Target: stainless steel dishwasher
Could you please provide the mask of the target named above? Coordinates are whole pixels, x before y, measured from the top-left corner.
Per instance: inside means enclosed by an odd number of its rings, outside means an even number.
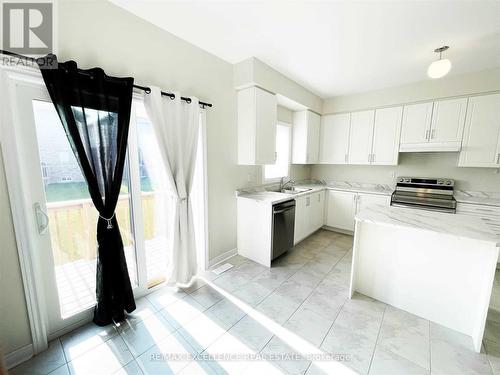
[[[279,203],[273,205],[273,217],[272,240],[272,259],[274,259],[281,255],[293,247],[294,237],[295,206],[295,200],[294,199]]]

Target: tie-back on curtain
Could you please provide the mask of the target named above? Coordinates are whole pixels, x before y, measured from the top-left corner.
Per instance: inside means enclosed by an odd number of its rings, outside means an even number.
[[[200,112],[198,99],[191,97],[191,103],[187,103],[181,100],[179,93],[175,93],[175,100],[166,97],[162,97],[160,89],[152,86],[150,94],[145,95],[144,101],[146,110],[153,125],[166,171],[169,189],[174,197],[174,209],[172,235],[168,257],[167,276],[168,284],[189,285],[197,271],[197,258],[191,195],[197,148],[199,128],[199,116]]]
[[[97,228],[98,253],[96,279],[96,296],[97,302],[94,312],[94,322],[100,326],[124,319],[124,310],[131,312],[136,308],[123,249],[123,244],[115,215],[115,210],[120,191],[125,161],[133,88],[133,78],[118,78],[107,76],[101,68],[85,70],[79,69],[74,61],[63,62],[59,62],[57,69],[41,69],[42,75],[49,93],[63,126],[70,144],[86,180],[92,201],[99,213]]]

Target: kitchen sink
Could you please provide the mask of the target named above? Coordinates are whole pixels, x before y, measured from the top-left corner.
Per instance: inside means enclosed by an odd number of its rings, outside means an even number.
[[[305,192],[312,190],[312,188],[298,188],[292,187],[294,188],[282,189],[281,191],[282,193],[293,194],[297,194]]]

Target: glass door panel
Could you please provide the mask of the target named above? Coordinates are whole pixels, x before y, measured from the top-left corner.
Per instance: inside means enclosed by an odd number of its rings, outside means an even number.
[[[167,178],[164,165],[152,124],[147,117],[142,103],[136,103],[136,118],[140,188],[144,238],[144,243],[146,259],[147,287],[152,287],[164,281],[168,266],[168,255],[171,248],[171,243],[173,223],[174,205],[173,197],[167,188]]]
[[[46,202],[47,214],[49,218],[49,228],[61,318],[65,319],[90,308],[95,305],[96,259],[97,253],[96,230],[98,214],[91,200],[86,183],[57,114],[52,103],[33,99],[32,103]],[[127,263],[132,284],[137,286],[137,277],[133,233],[130,213],[128,164],[125,171],[116,212],[124,244]]]

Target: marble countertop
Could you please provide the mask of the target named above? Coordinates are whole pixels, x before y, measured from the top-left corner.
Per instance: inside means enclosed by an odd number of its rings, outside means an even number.
[[[237,197],[239,198],[252,199],[262,203],[273,204],[282,202],[300,196],[309,194],[326,189],[333,190],[354,192],[375,194],[382,195],[390,195],[394,189],[387,185],[368,183],[362,183],[338,181],[330,181],[325,183],[306,183],[298,182],[294,185],[296,188],[311,189],[307,191],[294,194],[283,193],[269,190],[270,188],[275,187],[270,185],[266,186],[259,186],[246,189],[241,189],[237,190]]]
[[[454,194],[455,199],[460,203],[465,203],[485,205],[495,206],[500,207],[500,193],[487,192],[475,191],[467,191],[455,189]]]
[[[386,184],[364,183],[355,182],[339,181],[330,181],[326,183],[326,188],[333,190],[346,191],[365,193],[384,195],[391,195],[394,189],[390,186]]]
[[[480,218],[468,215],[443,213],[416,209],[377,205],[373,205],[365,208],[356,215],[356,221],[366,222],[401,227],[405,227],[452,235],[463,238],[467,238],[484,241],[492,242],[499,246],[500,244],[495,234]]]
[[[266,190],[264,187],[258,187],[246,190],[242,189],[237,192],[237,198],[251,199],[257,201],[261,203],[270,204],[274,204],[286,201],[301,196],[324,190],[326,186],[318,184],[296,184],[295,187],[297,188],[312,189],[310,190],[294,194],[283,193],[279,192],[271,191]]]

